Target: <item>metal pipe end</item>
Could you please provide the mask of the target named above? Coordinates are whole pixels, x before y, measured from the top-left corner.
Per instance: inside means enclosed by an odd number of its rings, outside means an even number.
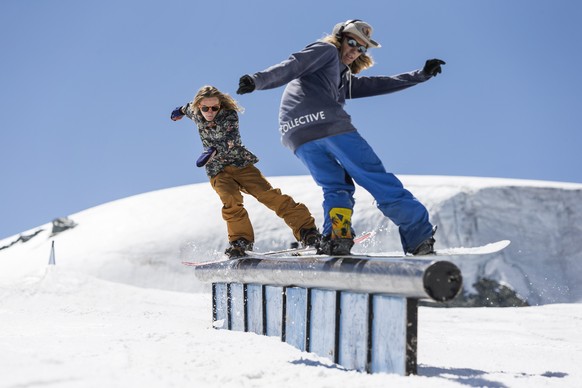
[[[460,269],[453,263],[446,261],[438,261],[431,264],[426,270],[424,274],[424,289],[429,296],[436,301],[443,302],[454,299],[460,291],[462,287],[462,277]]]

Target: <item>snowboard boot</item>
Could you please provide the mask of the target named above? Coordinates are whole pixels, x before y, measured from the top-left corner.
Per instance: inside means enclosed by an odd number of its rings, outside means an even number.
[[[332,227],[331,235],[333,239],[345,239],[343,238],[353,239],[351,224],[351,220],[352,210],[347,208],[331,208],[329,215],[331,219]]]
[[[253,243],[243,238],[241,238],[230,242],[230,247],[225,250],[225,254],[231,259],[235,259],[241,257],[246,256],[245,251],[252,251],[253,247]]]
[[[420,244],[413,250],[408,253],[410,253],[415,256],[433,254],[435,253],[434,246],[434,245],[436,241],[434,237],[434,233],[435,234],[437,230],[437,225],[433,226],[432,233],[431,237],[427,239]]]
[[[310,229],[302,229],[300,232],[301,238],[301,242],[303,246],[304,247],[316,247],[319,243],[321,239],[321,235],[317,229],[316,228],[312,228]]]
[[[333,235],[327,235],[322,237],[319,245],[317,248],[317,254],[321,254],[333,256],[334,255],[343,256],[351,254],[351,249],[354,244],[354,240],[351,238],[333,238]]]
[[[354,244],[354,240],[351,225],[351,220],[352,210],[347,208],[332,208],[329,213],[332,224],[332,229],[331,234],[323,237],[322,238],[317,251],[318,254],[337,255],[350,255],[351,248]]]

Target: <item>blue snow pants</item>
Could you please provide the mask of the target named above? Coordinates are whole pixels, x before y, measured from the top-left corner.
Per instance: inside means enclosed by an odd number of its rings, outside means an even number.
[[[348,208],[353,210],[355,188],[352,178],[357,184],[365,189],[375,198],[377,206],[382,213],[398,226],[402,244],[405,252],[410,252],[421,243],[432,236],[432,226],[429,220],[428,212],[424,205],[405,189],[399,179],[394,175],[386,171],[381,161],[366,140],[362,138],[358,132],[353,132],[332,136],[307,142],[296,149],[295,154],[307,167],[318,186],[322,188],[324,197],[323,206],[325,220],[322,233],[326,235],[331,233],[331,220],[329,216],[330,210],[334,208]]]

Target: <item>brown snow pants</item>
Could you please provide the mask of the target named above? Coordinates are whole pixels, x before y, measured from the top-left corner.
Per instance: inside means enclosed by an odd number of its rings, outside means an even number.
[[[230,242],[243,238],[251,242],[255,241],[253,228],[243,202],[243,197],[241,191],[251,195],[282,218],[291,229],[296,240],[301,241],[300,230],[305,229],[315,228],[315,220],[305,205],[294,201],[292,197],[281,193],[280,189],[274,188],[254,165],[241,168],[227,166],[218,174],[210,179],[210,183],[219,196],[223,204],[222,215],[227,224],[228,238]]]

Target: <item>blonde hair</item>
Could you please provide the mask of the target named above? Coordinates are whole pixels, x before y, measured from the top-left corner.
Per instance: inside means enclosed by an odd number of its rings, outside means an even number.
[[[367,54],[362,54],[354,61],[348,66],[353,74],[357,74],[362,71],[373,66],[374,65],[374,61],[371,56]],[[332,44],[339,50],[341,49],[342,40],[335,35],[328,35],[321,39],[325,42]]]
[[[244,112],[244,108],[237,103],[229,94],[220,92],[215,86],[206,85],[201,87],[190,104],[191,110],[196,114],[200,114],[199,107],[200,102],[205,98],[211,98],[215,97],[219,99],[219,102],[221,109],[230,110],[234,110],[240,112]]]

